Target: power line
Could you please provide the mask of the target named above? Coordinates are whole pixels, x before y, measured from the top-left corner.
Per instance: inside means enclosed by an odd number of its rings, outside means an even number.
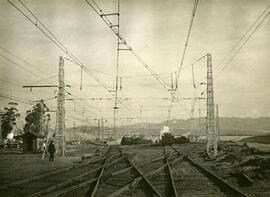
[[[181,72],[185,56],[188,45],[189,39],[191,32],[197,8],[199,1],[200,0],[195,0],[194,3],[192,12],[190,22],[186,39],[183,52],[181,59],[179,68],[177,74],[177,81],[179,81],[180,72]],[[173,106],[173,101],[174,103],[176,93],[178,89],[178,85],[177,85],[175,90],[173,94],[172,92],[171,102],[169,106],[168,113],[168,120],[169,120],[171,115]],[[183,104],[184,109],[186,110],[184,106]],[[201,60],[201,58],[198,59]]]
[[[175,90],[173,95],[172,95],[170,104],[168,108],[168,119],[169,121],[172,111],[174,101],[175,103],[176,94],[178,94],[178,90],[180,89],[176,88],[176,90]],[[190,64],[186,66],[181,69],[182,71],[185,68],[189,68],[187,67],[192,66],[204,59],[207,55],[208,54],[206,54],[202,56]],[[186,112],[188,111],[184,106],[182,102],[181,104]],[[177,96],[180,98],[180,95]]]
[[[183,69],[180,70],[183,70],[190,67],[191,66],[193,66],[197,63],[204,59],[207,55],[208,54],[206,54],[202,56],[190,64],[187,65],[181,68]]]
[[[104,88],[113,96],[115,95],[111,92],[111,90],[112,88],[107,85],[91,72],[89,70],[86,66],[79,61],[77,57],[76,57],[65,47],[63,43],[61,43],[57,37],[45,26],[31,10],[20,0],[18,0],[29,13],[33,16],[35,20],[32,19],[22,11],[22,10],[9,0],[6,0],[17,10],[42,32],[44,35],[56,45],[67,55],[73,60],[72,62],[78,65],[91,77],[96,81]],[[38,25],[40,24],[44,29],[43,29]]]
[[[91,68],[91,70],[104,75],[112,77],[116,77],[114,75],[106,73],[96,69]],[[63,58],[67,60],[70,62],[79,66],[82,66],[80,64],[66,57]]]
[[[168,90],[169,86],[166,82],[159,77],[157,73],[152,70],[149,66],[127,42],[120,34],[118,31],[118,30],[115,25],[113,25],[111,21],[94,0],[90,0],[94,3],[94,5],[87,0],[84,1],[93,9],[96,14],[100,16],[103,21],[110,29],[120,40],[121,41],[121,45],[123,45],[127,48],[122,50],[127,50],[131,52],[141,64],[143,66],[149,71],[154,78],[158,80],[158,81],[161,85],[163,87],[167,90]],[[167,92],[173,96],[174,96],[172,92],[169,91]]]
[[[10,62],[19,67],[25,71],[39,78],[40,78],[40,76],[30,70],[26,68],[20,64],[19,64],[11,59],[2,54],[0,54],[0,58],[1,57],[6,60]]]
[[[183,53],[181,58],[180,65],[178,70],[177,79],[179,80],[180,73],[182,68],[186,52],[188,45],[189,38],[191,33],[192,28],[194,19],[195,17],[196,10],[198,5],[199,0],[195,0],[194,3],[191,17],[189,26],[187,35],[184,47]]]
[[[20,61],[26,65],[27,65],[33,69],[39,72],[40,74],[35,73],[28,69],[28,67],[26,68],[22,65],[17,63],[9,58],[5,56],[4,58],[3,56],[5,55],[2,55],[2,57],[7,60],[23,69],[38,77],[40,79],[36,82],[45,81],[51,84],[48,80],[49,79],[50,79],[56,76],[57,75],[51,76],[47,75],[46,73],[38,68],[32,64],[28,62],[22,58],[8,50],[0,46],[1,49],[11,56],[15,57],[15,59]],[[48,78],[41,78],[40,75],[41,74],[48,76]]]
[[[27,10],[34,18],[35,20],[32,19],[27,15],[17,6],[9,0],[6,0],[17,10],[36,27],[50,40],[61,50],[72,59],[91,77],[96,81],[103,87],[108,91],[110,91],[111,88],[106,84],[103,82],[96,76],[83,64],[79,61],[77,57],[72,54],[64,45],[62,42],[60,42],[58,38],[45,26],[31,10],[20,0],[18,0]],[[41,27],[41,26],[44,28],[43,30]]]
[[[35,73],[33,73],[33,72],[26,69],[21,65],[8,58],[3,55],[0,54],[0,56],[14,64],[27,71],[28,72],[32,72],[30,73],[36,76],[40,76],[38,75]],[[6,99],[11,99],[15,100],[15,98],[17,102],[18,101],[28,104],[30,103],[25,103],[27,102],[21,100],[17,98],[17,99],[13,96],[11,97],[5,96]],[[0,80],[1,81],[2,81],[9,84],[16,86],[21,86],[18,84],[12,83],[8,81],[1,79]],[[46,80],[48,79],[43,79]],[[71,93],[70,95],[72,95]],[[4,97],[3,95],[2,97]]]
[[[270,7],[270,3],[264,10],[257,18],[253,24],[252,24],[244,34],[237,42],[230,51],[222,60],[218,67],[222,67],[219,71],[214,78],[215,79],[219,76],[222,71],[228,66],[237,55],[240,51],[245,45],[260,26],[269,15],[270,13],[270,9],[267,13],[267,11]],[[230,56],[231,54],[232,56],[227,60],[229,61],[225,62],[226,58]],[[233,53],[235,49],[237,49],[234,54]],[[263,18],[263,16],[266,12],[266,14]],[[261,20],[261,21],[258,20],[262,19]],[[243,42],[242,43],[242,44],[239,43]],[[251,29],[254,28],[253,30]],[[223,66],[221,65],[224,64]],[[238,50],[237,48],[238,46]]]
[[[3,83],[9,84],[15,86],[21,87],[19,84],[10,82],[6,80],[2,79],[0,79],[0,81],[5,82]]]
[[[39,74],[44,74],[44,71],[41,70],[35,66],[26,61],[20,57],[16,55],[10,51],[0,46],[1,49],[10,55],[14,57],[27,65],[36,70],[39,72],[41,73]]]
[[[16,98],[13,96],[9,97],[11,96],[8,96],[0,95],[4,98],[13,100],[18,101],[23,103],[28,104],[30,103],[31,105],[31,102],[27,102],[22,100],[18,98]],[[21,65],[6,57],[0,54],[0,56],[14,64],[25,70],[29,72],[29,70],[26,69]],[[9,84],[16,86],[21,86],[18,84],[12,83],[2,79],[0,79],[0,81],[2,81]],[[36,76],[38,76],[37,74],[32,72],[32,71],[30,71],[31,73],[32,74]],[[68,94],[72,96],[75,97],[75,96],[70,93]],[[48,79],[43,79],[46,80]],[[53,98],[55,98],[54,96]],[[78,98],[77,96],[76,98]],[[91,107],[93,107],[92,105]]]
[[[147,77],[151,77],[149,76],[153,77],[152,76],[151,74],[146,75],[148,74],[138,74],[136,75],[130,75],[122,76],[122,78],[136,78]],[[167,76],[171,74],[172,73],[157,73],[158,76]]]
[[[94,0],[91,1],[95,4],[94,5],[92,4],[87,0],[84,1],[94,10],[94,12],[98,15],[99,15],[104,22],[111,30],[120,40],[122,45],[125,45],[126,47],[127,48],[123,50],[127,50],[130,51],[143,66],[152,74],[165,89],[168,89],[168,85],[166,82],[159,78],[159,77],[149,66],[137,53],[127,42],[119,33],[117,29],[108,18],[104,12],[102,10],[97,4]]]
[[[126,46],[126,49],[122,49],[118,48],[118,50],[129,50],[137,59],[152,75],[156,78],[165,89],[167,89],[168,85],[168,84],[161,79],[159,77],[144,61],[132,48],[122,36],[120,35],[119,30],[119,24],[114,26],[107,16],[107,13],[106,15],[94,0],[91,1],[95,4],[94,5],[92,4],[87,0],[84,1],[94,10],[96,14],[98,14],[105,23],[112,31],[118,38],[118,43]],[[127,108],[121,101],[118,102],[121,102],[124,107]],[[118,13],[117,13],[118,15],[120,14]]]
[[[0,97],[4,98],[5,99],[11,100],[23,103],[28,105],[32,105],[33,101],[28,100],[24,99],[26,100],[22,100],[21,98],[8,95],[4,95],[2,91],[0,93]]]
[[[51,75],[53,76],[49,76],[46,78],[42,79],[32,82],[32,84],[37,83],[44,81],[49,82],[46,80],[51,79],[57,77],[57,75]]]

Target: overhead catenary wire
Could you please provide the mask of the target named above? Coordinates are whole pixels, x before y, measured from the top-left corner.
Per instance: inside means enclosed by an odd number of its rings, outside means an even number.
[[[43,72],[40,68],[38,68],[32,64],[31,64],[23,59],[17,55],[8,50],[1,46],[0,45],[0,49],[4,51],[8,54],[14,57],[30,67],[34,69],[40,73],[40,74],[44,74],[44,70]]]
[[[22,86],[17,83],[15,83],[2,79],[0,79],[0,81],[5,82],[3,83],[9,84],[13,86],[21,87]]]
[[[168,108],[168,119],[170,119],[172,111],[173,105],[174,101],[175,103],[175,98],[177,95],[180,99],[181,98],[178,94],[178,86],[176,83],[176,88],[177,86],[176,90],[175,90],[173,95],[172,95],[170,104]],[[187,68],[191,66],[192,66],[193,69],[193,66],[204,59],[207,55],[207,54],[204,55],[194,61],[190,64],[182,68],[182,70],[185,68]],[[188,111],[184,106],[182,103],[182,107],[183,106],[186,112],[187,111]],[[176,76],[177,84],[178,82],[177,78]],[[193,80],[193,84],[194,86],[194,82]],[[183,86],[183,84],[180,85]]]
[[[39,77],[39,75],[35,73],[30,70],[26,69],[23,65],[19,64],[11,59],[5,56],[0,54],[0,56],[12,63],[27,71],[28,72],[29,72],[35,76]],[[1,81],[2,81],[8,84],[14,85],[15,86],[19,86],[20,88],[20,85],[15,83],[12,83],[8,81],[1,79],[0,80]],[[11,97],[7,97],[7,96],[4,98],[9,98],[11,99],[12,97],[16,98],[13,96]],[[25,62],[25,59],[24,61],[21,57],[20,60]],[[18,99],[16,99],[16,101],[21,101]],[[50,76],[52,77],[48,77],[51,78],[56,76]],[[47,80],[48,78],[46,79],[41,79],[43,80]],[[23,101],[21,102],[25,103],[25,101]],[[36,82],[42,81],[40,80]],[[72,95],[71,93],[70,95]],[[55,98],[54,96],[53,98]],[[14,54],[13,55],[14,57]]]
[[[178,83],[180,81],[179,79],[182,68],[184,61],[185,56],[188,45],[189,40],[193,24],[193,23],[195,16],[197,8],[199,1],[200,0],[195,0],[193,6],[193,8],[190,21],[187,35],[184,47],[183,54],[182,54],[180,63],[177,74],[177,79]],[[176,93],[179,87],[178,84],[176,89],[173,94],[172,92],[171,98],[171,102],[168,109],[168,122],[172,113],[173,103],[175,99]]]
[[[32,105],[32,102],[31,101],[23,100],[19,98],[15,97],[11,96],[13,97],[5,95],[1,94],[0,93],[0,97],[8,100],[11,100],[23,103],[28,105]]]
[[[32,84],[39,83],[43,81],[47,81],[48,82],[47,80],[52,79],[57,77],[57,75],[51,75],[53,76],[49,76],[46,78],[38,80],[32,82]]]
[[[170,94],[174,97],[174,93],[170,91],[168,91],[169,90],[170,86],[164,80],[160,78],[156,72],[143,60],[141,56],[138,55],[138,54],[127,42],[119,33],[117,30],[117,29],[112,23],[110,20],[98,5],[94,0],[90,0],[94,3],[92,5],[89,0],[85,0],[85,1],[103,21],[110,29],[120,40],[123,46],[124,44],[126,48],[126,49],[130,51],[136,58],[141,64],[144,67],[148,70],[151,74],[161,85],[161,86],[165,88],[168,92]],[[181,104],[184,108],[185,111],[187,112],[187,111],[182,103],[178,100],[177,102]]]
[[[94,3],[94,5],[87,0],[84,1],[94,10],[94,12],[98,15],[99,15],[104,22],[111,30],[120,40],[122,44],[126,46],[126,49],[130,51],[136,58],[158,81],[163,87],[167,90],[169,86],[168,85],[166,82],[159,78],[159,76],[154,71],[138,54],[127,42],[118,32],[117,28],[116,27],[112,25],[112,23],[97,4],[94,0],[90,0]]]
[[[254,22],[247,30],[243,35],[236,43],[229,52],[222,60],[218,65],[217,68],[221,67],[221,68],[214,77],[215,80],[221,73],[233,60],[240,52],[241,50],[249,40],[252,36],[258,29],[268,16],[269,16],[270,12],[270,3],[257,18]],[[230,56],[231,56],[227,61],[225,60]]]
[[[96,69],[91,68],[92,71],[105,75],[111,77],[116,77],[114,75],[107,73],[104,72]],[[66,57],[64,57],[64,59],[70,62],[79,66],[81,66],[81,65],[73,60],[70,59]]]
[[[20,68],[36,77],[40,78],[41,77],[37,74],[33,72],[24,66],[16,62],[8,57],[4,56],[6,55],[0,54],[0,58],[1,57],[6,60],[12,63]]]
[[[16,62],[12,59],[3,55],[2,56],[3,58],[25,70],[35,76],[38,77],[38,80],[34,82],[38,83],[37,82],[45,81],[50,84],[53,84],[51,83],[47,80],[53,78],[58,75],[56,75],[50,76],[43,71],[39,68],[38,68],[32,64],[12,52],[8,50],[3,47],[0,46],[0,48],[8,54],[13,57],[15,57],[16,60],[18,60],[24,64],[20,64]],[[40,72],[39,73],[35,73],[32,71],[27,67],[24,66],[26,65],[30,67],[36,71]],[[42,78],[41,79],[40,74],[48,76],[47,78]]]
[[[45,26],[31,10],[20,0],[16,0],[18,1],[23,5],[34,18],[35,20],[32,19],[17,6],[12,2],[10,0],[6,0],[17,10],[36,27],[50,40],[61,50],[72,59],[81,66],[86,73],[92,78],[96,81],[104,88],[108,91],[112,90],[111,89],[111,88],[91,72],[84,64],[79,61],[77,57],[72,54],[64,45],[62,42],[60,42],[58,38]],[[40,28],[43,27],[44,29]]]
[[[134,75],[125,75],[121,77],[124,78],[139,78],[148,77],[152,77],[152,75],[150,74],[136,74]],[[158,76],[168,76],[172,73],[157,73]]]
[[[98,5],[94,0],[91,1],[95,4],[94,5],[92,4],[87,0],[84,1],[94,10],[94,12],[98,15],[99,15],[104,22],[110,29],[119,39],[123,45],[125,45],[127,50],[129,50],[144,67],[153,75],[155,79],[157,79],[161,86],[165,88],[169,93],[169,94],[173,95],[173,93],[169,91],[168,91],[169,85],[163,80],[159,77],[157,73],[152,70],[149,66],[138,54],[127,42],[120,34],[118,31],[118,28],[115,27],[110,20]],[[185,107],[184,109],[186,110]]]
[[[20,0],[16,0],[21,3],[24,8],[34,17],[34,20],[32,19],[17,6],[12,2],[10,0],[6,0],[17,10],[36,27],[51,41],[61,50],[68,56],[73,60],[73,62],[80,66],[87,74],[97,82],[104,88],[113,96],[115,96],[115,94],[111,92],[112,88],[101,80],[88,69],[76,56],[72,54],[56,36],[50,31],[26,5]]]
[[[183,64],[186,52],[188,45],[189,40],[192,28],[194,19],[195,17],[196,12],[199,1],[200,0],[195,0],[194,3],[191,17],[189,26],[187,35],[184,47],[183,54],[182,53],[180,64],[178,70],[177,78],[179,81],[180,74]]]
[[[191,63],[187,65],[185,65],[182,67],[182,71],[183,70],[195,65],[197,63],[204,59],[207,55],[208,54],[206,54],[202,56]]]
[[[30,102],[23,101],[23,100],[13,96],[6,96],[2,95],[2,98],[9,99],[21,102],[26,104],[30,104],[34,102],[35,101],[28,101]],[[21,65],[10,59],[11,58],[5,57],[6,56],[0,54],[0,56],[12,63],[29,72],[29,70],[25,69],[24,66]],[[11,84],[11,85],[21,87],[19,84],[13,83],[10,82],[2,79],[0,79],[0,81],[3,81],[4,83]],[[31,71],[31,75],[32,74],[36,76],[40,76],[39,75]],[[50,99],[44,99],[46,100],[50,100],[56,98],[55,96]],[[68,94],[73,96],[75,96],[70,93]],[[56,76],[50,76],[52,77],[48,77],[51,78]],[[21,61],[25,61],[22,59],[21,57]],[[46,79],[41,79],[43,80],[47,80],[48,78]],[[92,108],[94,107],[92,106],[91,106]],[[2,87],[1,90],[3,89]],[[40,79],[39,81],[41,81]]]

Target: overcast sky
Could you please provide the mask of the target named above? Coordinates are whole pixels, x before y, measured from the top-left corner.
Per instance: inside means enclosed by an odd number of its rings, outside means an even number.
[[[178,69],[183,50],[194,2],[190,0],[122,0],[120,15],[120,33],[131,46],[162,79],[170,83],[170,74]],[[31,71],[26,71],[0,56],[0,82],[3,94],[30,100],[52,98],[55,94],[55,89],[35,89],[31,92],[20,87],[24,85],[36,84],[46,84],[47,82],[38,80],[51,77],[50,82],[56,85],[59,56],[66,56],[57,47],[20,13],[5,0],[0,0],[0,46],[33,65],[35,69],[31,68],[23,62],[18,61],[0,48],[0,54],[10,58]],[[112,88],[115,86],[116,60],[116,37],[91,8],[82,0],[22,0],[30,8],[54,35],[93,73]],[[269,104],[270,96],[269,86],[270,62],[269,58],[270,46],[270,21],[269,16],[261,25],[237,56],[225,68],[214,81],[215,103],[219,104],[220,116],[247,117],[260,117],[270,116],[270,108]],[[269,0],[201,0],[198,6],[184,62],[184,66],[191,63],[208,52],[212,54],[214,76],[219,70],[218,65],[255,20],[269,4]],[[128,51],[120,52],[120,74],[123,78],[123,87],[120,95],[133,99],[125,103],[125,107],[120,105],[119,118],[140,116],[140,109],[142,109],[142,116],[150,121],[166,119],[169,101],[160,98],[170,98],[168,91],[162,87],[138,61]],[[83,92],[79,91],[80,79],[80,71],[79,67],[65,60],[65,75],[66,83],[72,86],[68,91],[80,98],[105,97],[113,97],[84,71],[83,75]],[[74,113],[74,101],[67,101],[67,116],[80,118],[84,106],[85,114],[90,120],[104,115],[108,119],[112,118],[112,111],[113,101],[96,101],[88,100],[84,102],[76,100]],[[179,84],[179,91],[182,97],[190,97],[194,96],[191,67],[189,66],[181,72]],[[191,100],[183,100],[185,108],[177,103],[174,104],[172,118],[190,118]],[[196,83],[202,82],[206,76],[206,58],[194,65]],[[117,0],[95,0],[105,13],[117,12]],[[55,99],[46,102],[51,109],[55,109],[56,103]],[[20,104],[20,110],[24,111],[31,106]],[[5,98],[1,98],[1,108],[8,102]],[[98,112],[93,106],[104,107],[103,112]],[[207,87],[203,86],[197,89],[198,95]],[[22,8],[18,0],[11,0],[14,4]],[[200,102],[201,109],[205,111],[205,101]],[[6,82],[18,84],[17,87]],[[115,21],[115,17],[110,18]],[[197,101],[197,111],[199,105]]]

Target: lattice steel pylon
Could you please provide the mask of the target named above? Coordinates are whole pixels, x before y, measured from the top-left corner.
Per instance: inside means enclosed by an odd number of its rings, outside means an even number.
[[[58,83],[58,91],[57,102],[56,121],[56,131],[55,135],[56,145],[57,154],[60,156],[64,156],[65,154],[65,137],[64,133],[65,129],[65,92],[64,73],[64,60],[62,56],[60,56],[59,60],[59,64]]]
[[[217,154],[217,141],[215,115],[214,95],[213,86],[213,81],[212,62],[212,57],[210,53],[208,53],[207,56],[207,113],[206,124],[207,144],[207,153],[210,158],[215,158]]]
[[[119,70],[120,50],[120,44],[122,44],[119,37],[117,37],[117,54],[116,73],[115,90],[115,100],[114,111],[113,128],[113,137],[117,137],[116,125],[118,112],[118,100],[119,80]],[[112,15],[116,15],[117,17],[117,24],[115,25],[117,28],[117,32],[119,35],[120,31],[120,0],[117,0],[117,13],[110,14]]]

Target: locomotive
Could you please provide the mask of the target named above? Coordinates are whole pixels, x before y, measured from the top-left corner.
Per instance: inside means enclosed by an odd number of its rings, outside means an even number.
[[[163,145],[172,145],[174,142],[174,137],[171,133],[167,132],[168,133],[163,133],[161,139]]]
[[[171,133],[163,133],[162,136],[161,140],[163,145],[181,144],[185,143],[189,143],[189,139],[186,137],[182,136],[178,137],[174,137]]]

